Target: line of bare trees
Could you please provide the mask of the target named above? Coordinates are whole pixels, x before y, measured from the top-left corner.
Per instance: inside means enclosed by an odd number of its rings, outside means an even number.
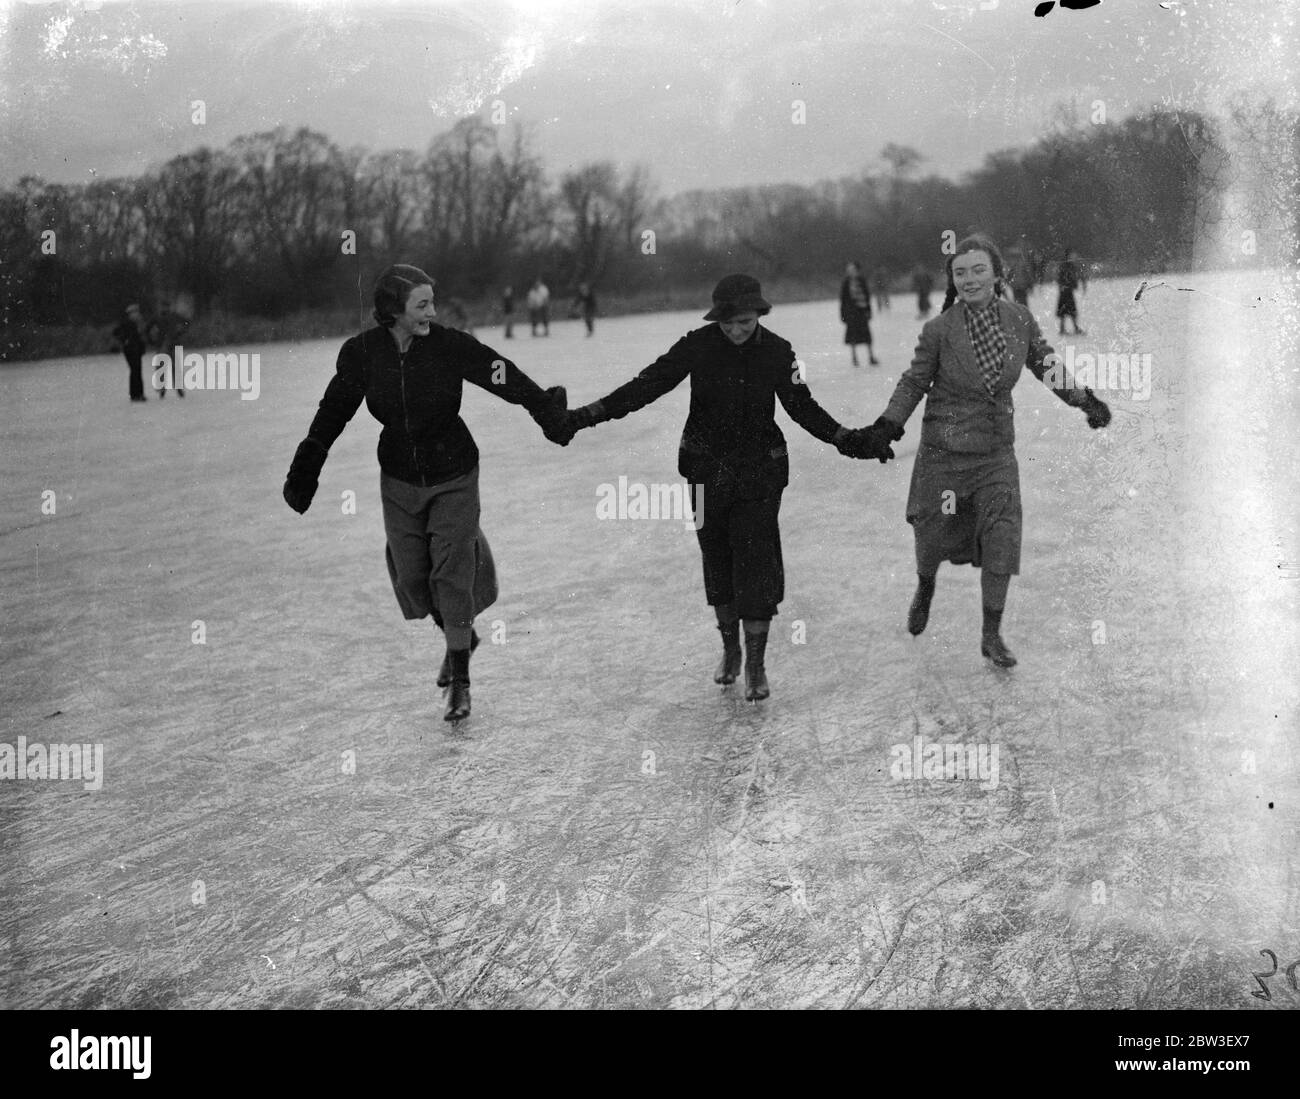
[[[901,276],[919,262],[939,267],[941,234],[980,228],[1006,243],[1023,237],[1043,254],[1059,254],[1067,245],[1117,271],[1185,269],[1213,258],[1205,240],[1255,229],[1255,262],[1286,262],[1295,252],[1300,131],[1295,113],[1238,101],[1223,120],[1161,107],[1110,125],[1083,124],[1066,113],[1030,148],[997,152],[960,182],[920,173],[922,155],[905,145],[886,145],[879,169],[811,185],[773,185],[694,191],[657,201],[647,167],[590,163],[551,179],[524,129],[505,130],[470,116],[433,140],[424,153],[341,149],[325,135],[305,128],[245,135],[223,149],[198,148],[141,177],[62,185],[27,177],[0,192],[0,357],[21,357],[24,333],[37,325],[107,324],[129,299],[188,300],[196,311],[276,317],[307,308],[337,307],[363,300],[368,279],[389,262],[416,262],[432,270],[444,294],[491,300],[508,281],[521,288],[542,273],[556,289],[584,280],[625,295],[705,284],[729,270],[833,284],[846,258]]]

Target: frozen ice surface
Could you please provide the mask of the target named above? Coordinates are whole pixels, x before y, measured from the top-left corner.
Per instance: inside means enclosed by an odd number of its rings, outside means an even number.
[[[791,445],[792,478],[781,514],[788,591],[768,649],[773,698],[754,707],[711,681],[720,646],[703,594],[695,536],[677,520],[596,520],[600,484],[671,482],[689,388],[556,449],[521,411],[467,386],[464,415],[482,450],[482,522],[500,566],[502,599],[480,619],[470,721],[450,729],[434,681],[443,646],[432,624],[402,621],[384,569],[374,422],[363,408],[330,455],[313,508],[300,518],[280,500],[281,481],[331,373],[339,341],[226,349],[261,353],[261,397],[214,391],[131,406],[120,356],[0,368],[1,741],[103,743],[103,789],[72,782],[0,780],[0,1007],[542,1006],[1300,1007],[1279,972],[1269,1002],[1251,996],[1261,948],[1300,957],[1297,814],[1298,375],[1280,275],[1174,275],[1133,303],[1138,279],[1092,282],[1080,305],[1087,336],[1058,341],[1047,287],[1030,301],[1057,348],[1152,354],[1150,400],[1105,391],[1115,422],[1097,433],[1026,373],[1015,392],[1026,544],[1002,631],[1020,666],[997,673],[979,656],[979,575],[970,567],[942,569],[928,632],[913,640],[903,626],[914,577],[904,505],[921,410],[889,466],[845,460],[777,413]],[[794,342],[816,399],[853,427],[875,419],[909,358],[919,329],[909,297],[873,321],[881,367],[850,367],[834,302],[776,307],[769,327]],[[591,340],[578,322],[553,324],[550,339],[478,334],[544,385],[566,384],[573,405],[597,399],[701,322],[695,313],[601,319]],[[997,782],[890,774],[917,739],[998,751]]]

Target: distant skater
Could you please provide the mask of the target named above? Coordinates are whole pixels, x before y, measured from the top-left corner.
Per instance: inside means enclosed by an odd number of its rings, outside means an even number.
[[[874,295],[876,312],[881,313],[889,311],[891,306],[889,288],[890,274],[884,267],[876,269],[871,275],[870,282]]]
[[[189,327],[189,319],[173,309],[166,309],[157,320],[158,350],[169,357],[172,363],[172,383],[179,398],[185,398],[185,391],[183,385],[183,363],[178,361],[177,350],[182,348],[184,335]],[[159,399],[164,399],[168,388],[165,383],[159,390]]]
[[[540,324],[543,329],[543,336],[549,336],[549,311],[550,291],[539,275],[527,296],[527,302],[532,336],[537,337],[537,329]]]
[[[1028,297],[1035,283],[1035,279],[1032,261],[1024,246],[1010,252],[1007,276],[1007,281],[1016,303],[1028,307]]]
[[[912,287],[917,296],[918,319],[924,319],[929,316],[931,309],[931,302],[930,298],[933,288],[933,276],[924,266],[918,265],[914,271],[912,279]]]
[[[866,432],[881,442],[901,439],[904,424],[924,397],[926,408],[907,501],[906,518],[914,531],[918,585],[908,613],[907,628],[914,637],[925,630],[940,562],[969,563],[980,569],[983,611],[981,654],[999,667],[1014,667],[1016,660],[1001,638],[1000,627],[1011,577],[1019,572],[1022,532],[1021,492],[1015,453],[1012,390],[1024,367],[1052,388],[1058,399],[1085,412],[1090,428],[1105,427],[1111,412],[1089,389],[1074,389],[1071,379],[1047,379],[1052,351],[1027,307],[1002,300],[1003,261],[994,243],[978,234],[962,240],[947,265],[947,290],[942,313],[924,326],[910,367],[900,378],[886,411]]]
[[[1065,335],[1065,321],[1067,317],[1071,320],[1074,335],[1086,335],[1079,326],[1077,316],[1078,310],[1074,290],[1086,288],[1086,278],[1077,252],[1067,248],[1064,259],[1059,263],[1057,275],[1058,295],[1056,314],[1059,321],[1059,335]]]
[[[846,327],[844,342],[850,346],[852,366],[859,366],[856,348],[859,344],[866,344],[870,365],[879,365],[873,351],[870,319],[872,315],[869,286],[861,274],[859,263],[851,261],[847,265],[841,286],[840,301],[840,317]]]
[[[509,339],[513,338],[513,314],[515,306],[514,293],[512,286],[506,286],[502,293],[501,305],[504,319],[504,338]]]
[[[494,562],[479,525],[479,450],[460,414],[463,384],[467,380],[502,400],[524,406],[550,440],[566,446],[569,440],[562,387],[544,391],[515,366],[469,335],[435,324],[434,280],[413,265],[388,267],[375,284],[373,315],[377,324],[343,343],[336,368],[305,439],[299,444],[283,489],[284,500],[300,514],[308,511],[329,449],[363,402],[383,426],[378,445],[387,568],[404,619],[431,617],[446,634],[446,651],[437,685],[450,688],[444,719],[455,722],[470,715],[469,659],[479,640],[473,628],[474,617],[496,601],[497,585]]]
[[[574,302],[575,311],[580,313],[586,327],[586,333],[588,337],[594,335],[594,321],[597,307],[594,293],[587,282],[579,282]]]
[[[691,331],[637,376],[598,401],[568,413],[573,431],[625,416],[657,400],[689,377],[691,386],[690,408],[679,446],[678,470],[693,488],[706,600],[714,609],[723,644],[723,656],[713,679],[722,685],[735,682],[741,670],[740,624],[745,636],[744,665],[746,700],[759,701],[771,694],[765,673],[765,652],[770,622],[784,596],[784,575],[778,518],[782,492],[790,480],[786,441],[774,418],[778,398],[793,420],[820,441],[835,445],[845,457],[886,459],[894,456],[887,444],[840,426],[809,394],[790,343],[758,323],[771,309],[757,280],[745,275],[730,275],[716,284],[705,326]]]
[[[148,346],[147,327],[138,304],[132,303],[127,306],[122,319],[114,329],[112,335],[116,348],[122,350],[129,369],[128,389],[130,402],[143,402],[147,400],[144,390],[142,370],[143,356]]]

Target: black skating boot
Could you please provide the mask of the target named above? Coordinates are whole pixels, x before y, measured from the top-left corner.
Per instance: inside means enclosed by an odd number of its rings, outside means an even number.
[[[1000,635],[1001,610],[994,611],[986,608],[983,612],[983,631],[981,645],[981,654],[991,660],[996,667],[1009,668],[1015,666],[1017,661],[1013,654],[1008,650]]]
[[[448,654],[451,675],[449,691],[444,719],[453,722],[459,721],[469,716],[471,707],[469,669],[470,649],[450,650]]]
[[[918,586],[908,611],[907,627],[910,634],[914,636],[920,635],[927,627],[931,601],[935,590],[935,577],[926,577],[918,575]]]
[[[449,661],[449,657],[445,654],[437,679],[437,686],[444,689],[451,683],[451,673]],[[480,639],[475,631],[471,630],[470,653],[474,652],[480,643]]]
[[[765,673],[764,658],[768,633],[746,633],[745,638],[746,643],[745,662],[746,700],[751,701],[763,700],[769,697],[770,692]]]
[[[742,653],[740,642],[740,625],[738,621],[726,624],[719,624],[718,628],[721,632],[724,646],[724,653],[715,675],[715,684],[733,684],[741,671]]]

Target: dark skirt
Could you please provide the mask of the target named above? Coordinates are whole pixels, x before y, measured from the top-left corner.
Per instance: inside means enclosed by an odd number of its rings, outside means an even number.
[[[1077,317],[1077,309],[1073,288],[1060,288],[1056,310],[1056,317]]]
[[[848,312],[844,342],[849,345],[872,344],[872,337],[869,322],[869,313],[863,309],[854,309]]]
[[[930,575],[944,559],[955,564],[969,564],[998,573],[1019,574],[1022,521],[1018,466],[1013,449],[1008,446],[986,455],[955,454],[922,443],[915,460],[906,511],[907,521],[913,525],[916,545],[917,572]]]
[[[409,620],[432,616],[439,626],[470,627],[476,615],[491,606],[499,595],[494,559],[479,524],[478,467],[464,475],[430,487],[415,486],[381,473],[381,494],[387,540],[385,555],[390,579],[403,616]]]

